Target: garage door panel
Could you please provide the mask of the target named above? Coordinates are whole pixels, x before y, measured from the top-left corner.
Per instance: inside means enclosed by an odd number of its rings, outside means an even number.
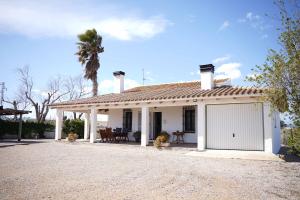
[[[251,104],[235,104],[213,105],[207,105],[207,148],[218,149],[230,149],[253,150],[263,150],[263,135],[262,112],[262,103],[253,103]]]

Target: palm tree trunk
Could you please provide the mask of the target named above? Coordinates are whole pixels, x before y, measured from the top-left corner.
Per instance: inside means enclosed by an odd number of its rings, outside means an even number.
[[[97,96],[98,92],[98,87],[97,76],[92,80],[93,84],[93,96]]]

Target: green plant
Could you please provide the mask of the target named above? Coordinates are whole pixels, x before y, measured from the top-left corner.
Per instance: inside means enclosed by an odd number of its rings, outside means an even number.
[[[133,137],[134,137],[136,142],[140,142],[141,138],[141,131],[137,131],[133,133]]]
[[[68,119],[64,121],[63,129],[62,130],[65,136],[69,136],[67,135],[72,132],[77,134],[78,136],[78,138],[83,138],[84,134],[84,121],[79,119],[74,119],[72,120]]]
[[[34,138],[34,133],[39,135],[39,138],[43,138],[44,136],[44,132],[47,131],[53,131],[55,126],[54,125],[47,122],[48,123],[39,123],[32,121],[23,121],[22,124],[22,138],[30,139]],[[19,122],[10,120],[0,120],[0,138],[1,138],[6,134],[17,135],[18,133],[19,126]]]
[[[154,146],[157,148],[161,148],[162,143],[164,143],[168,142],[168,141],[170,137],[170,136],[166,131],[162,131],[161,134],[160,132],[154,142]]]
[[[165,131],[163,131],[159,133],[158,136],[163,136],[162,140],[163,138],[163,142],[167,142],[169,140],[170,136],[170,134],[169,134]]]
[[[290,148],[290,153],[296,154],[296,155],[300,156],[300,128],[295,128],[290,130],[290,133],[288,137],[288,142],[287,140],[288,145]]]
[[[75,133],[71,132],[68,134],[68,141],[72,142],[76,141],[76,140],[78,137],[79,136]]]
[[[78,47],[78,52],[75,54],[78,55],[79,61],[82,65],[85,65],[85,73],[84,78],[89,79],[93,82],[93,96],[97,96],[98,87],[97,76],[97,72],[100,67],[100,63],[98,54],[102,53],[104,52],[104,48],[102,46],[102,36],[98,35],[96,30],[94,29],[90,29],[92,30],[87,30],[85,33],[78,35],[79,42],[77,43]]]

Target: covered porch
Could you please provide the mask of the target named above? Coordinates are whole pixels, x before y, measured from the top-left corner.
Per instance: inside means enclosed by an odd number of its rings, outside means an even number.
[[[126,128],[130,131],[128,136],[130,141],[134,141],[133,133],[137,131],[141,131],[141,138],[140,145],[144,147],[148,146],[156,137],[161,131],[167,131],[170,135],[170,142],[176,143],[176,137],[171,134],[177,131],[184,132],[184,143],[191,144],[199,150],[204,150],[205,146],[205,103],[202,101],[193,100],[195,101],[188,100],[180,101],[171,100],[169,101],[121,103],[90,105],[78,105],[56,106],[56,121],[55,140],[59,140],[62,138],[63,112],[79,112],[84,113],[84,140],[93,143],[97,142],[99,138],[97,123],[97,114],[103,114],[108,115],[107,127],[114,129],[119,128]],[[182,141],[180,145],[184,146]]]

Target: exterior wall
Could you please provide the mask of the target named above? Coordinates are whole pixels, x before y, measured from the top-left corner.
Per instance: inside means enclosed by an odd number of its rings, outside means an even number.
[[[271,153],[278,153],[281,144],[280,137],[280,118],[278,112],[271,112],[270,105],[267,103],[263,103],[263,116],[264,144],[264,151]],[[153,116],[153,112],[162,112],[162,130],[167,131],[169,134],[177,130],[182,131],[183,127],[182,118],[183,117],[182,110],[182,106],[167,106],[165,107],[155,107],[157,108],[150,107],[150,138],[153,133],[153,128],[152,124]],[[202,150],[206,148],[206,142],[205,138],[206,132],[206,128],[205,115],[198,119],[197,105],[195,108],[196,120],[195,124],[196,128],[196,133],[186,133],[184,137],[186,143],[199,143],[198,138],[199,135],[205,137],[200,141],[201,145],[198,144],[198,149]],[[194,104],[201,105],[200,113],[205,112],[205,105],[208,104],[240,103],[252,103],[257,101],[255,99],[247,98],[249,99],[238,100],[234,99],[220,100],[215,99],[213,100],[202,101]],[[118,127],[122,127],[123,115],[123,109],[110,109],[108,115],[109,113],[108,122],[108,126],[114,128]],[[134,140],[131,134],[139,129],[138,122],[138,113],[141,112],[141,108],[132,108],[132,131],[129,135],[129,140]]]
[[[153,112],[162,112],[162,131],[166,131],[170,134],[175,131],[182,131],[183,127],[182,120],[182,106],[175,106],[171,107],[164,107],[150,108],[150,117],[151,115],[150,122],[151,126],[150,127],[150,137],[152,137],[153,133],[153,125],[152,127],[153,121]],[[116,128],[117,127],[122,127],[123,115],[123,110],[121,109],[110,109],[109,113],[108,122],[108,127]],[[134,140],[133,135],[132,137],[133,132],[138,131],[138,113],[141,112],[141,109],[135,108],[133,109],[132,110],[132,131],[129,135],[129,139],[133,141]],[[197,134],[195,133],[186,133],[184,137],[185,142],[190,143],[197,143]],[[171,136],[171,140],[173,139]]]
[[[273,143],[273,153],[278,153],[281,147],[281,139],[280,122],[280,117],[279,112],[275,111],[274,110],[273,117],[273,137],[272,135],[273,141],[272,139]]]
[[[264,103],[264,124],[265,148],[265,152],[271,153],[275,153],[275,155],[279,151],[281,146],[280,129],[280,120],[279,113],[276,111],[272,111],[269,103]]]

